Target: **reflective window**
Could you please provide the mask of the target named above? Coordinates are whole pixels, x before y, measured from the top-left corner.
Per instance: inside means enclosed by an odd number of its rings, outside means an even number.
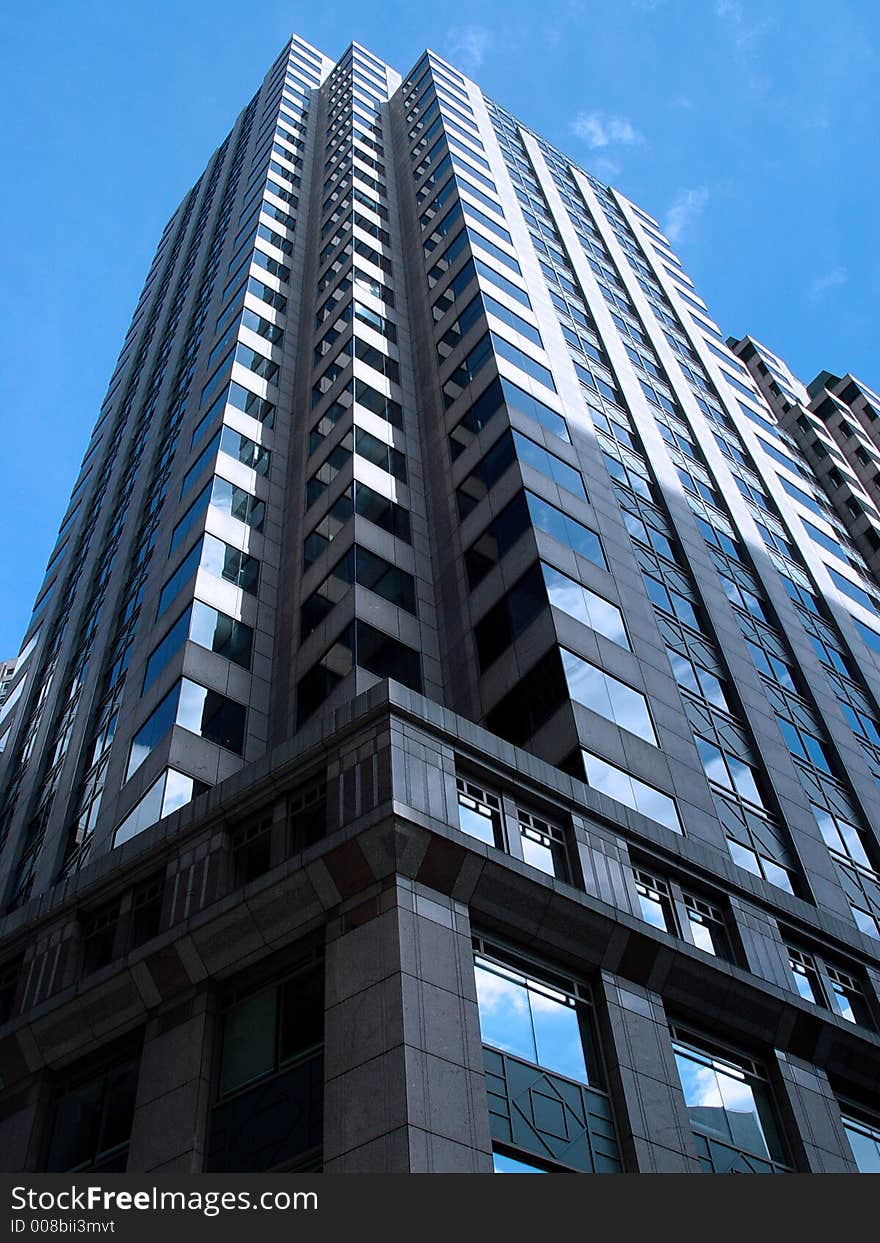
[[[245,668],[250,668],[253,634],[253,628],[195,599],[169,630],[147,661],[142,693],[156,680],[182,645],[188,639]]]
[[[484,1043],[533,1064],[584,1084],[595,1082],[597,1068],[586,1051],[576,999],[565,992],[499,963],[478,956],[475,967],[481,1031]]]
[[[459,825],[462,831],[492,846],[504,847],[501,804],[500,797],[459,776],[456,780],[458,793]]]
[[[862,1173],[880,1174],[880,1121],[870,1124],[864,1120],[842,1114],[842,1121],[858,1171]]]
[[[599,791],[679,833],[682,831],[674,800],[654,787],[645,783],[588,751],[581,750],[587,783]]]
[[[768,1085],[760,1069],[748,1059],[735,1059],[689,1039],[674,1040],[675,1058],[690,1119],[696,1137],[706,1142],[697,1144],[705,1169],[714,1172],[776,1172],[776,1167],[785,1163],[785,1155],[778,1133]]]
[[[513,1173],[518,1174],[543,1174],[548,1171],[520,1159],[514,1158],[498,1151],[493,1151],[493,1161],[494,1173],[499,1174]]]
[[[629,643],[621,611],[616,606],[554,568],[543,563],[541,567],[551,604],[619,645],[629,649]]]
[[[113,847],[122,844],[186,804],[209,788],[204,783],[169,767],[164,771],[121,823],[114,834]]]
[[[759,806],[764,806],[755,778],[753,769],[729,752],[724,751],[701,737],[694,736],[706,776],[710,781],[734,791],[750,802]]]
[[[178,724],[194,733],[238,754],[243,753],[246,710],[244,706],[187,679],[178,681],[160,702],[132,739],[126,776],[127,781],[147,758],[172,726]]]
[[[204,738],[238,754],[243,753],[246,711],[245,706],[187,679],[183,679],[181,683],[180,698],[177,714],[177,724]]]
[[[550,875],[567,882],[571,880],[568,862],[565,831],[559,826],[550,821],[544,816],[517,806],[516,813],[522,856],[526,863]]]
[[[715,905],[704,899],[685,892],[683,896],[688,920],[688,932],[697,948],[732,962],[734,957],[723,912]]]
[[[633,871],[641,915],[645,922],[663,931],[678,935],[678,929],[669,888],[665,881],[641,869]]]
[[[569,691],[572,699],[641,738],[656,746],[657,742],[646,700],[642,694],[566,649],[560,649]]]
[[[815,1004],[824,1005],[825,999],[817,968],[812,955],[788,946],[789,967],[795,989],[802,998]]]

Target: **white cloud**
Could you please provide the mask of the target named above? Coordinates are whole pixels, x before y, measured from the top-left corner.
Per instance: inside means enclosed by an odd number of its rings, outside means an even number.
[[[690,226],[702,215],[709,198],[708,187],[702,186],[692,189],[682,189],[678,193],[667,211],[664,223],[665,233],[671,242],[680,241]]]
[[[848,278],[848,273],[845,267],[839,265],[826,272],[815,277],[811,283],[808,294],[810,301],[819,302],[831,289],[845,284]]]
[[[617,116],[610,116],[599,111],[579,113],[570,124],[570,129],[576,136],[584,141],[593,149],[600,149],[612,146],[630,146],[644,142],[643,137],[635,128],[628,118]]]
[[[477,25],[452,28],[447,34],[447,42],[449,50],[449,59],[465,71],[472,71],[480,67],[490,46],[492,38],[491,32],[487,28]]]
[[[621,172],[621,165],[616,161],[605,156],[600,156],[590,162],[590,170],[594,176],[610,184]]]
[[[715,11],[718,18],[728,24],[735,45],[738,50],[745,53],[751,52],[764,35],[774,24],[772,19],[766,18],[759,22],[749,23],[741,3],[737,0],[716,0]]]

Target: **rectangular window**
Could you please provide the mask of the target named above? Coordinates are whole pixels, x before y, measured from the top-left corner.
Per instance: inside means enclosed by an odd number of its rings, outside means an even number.
[[[125,1172],[127,1163],[128,1147],[134,1115],[139,1063],[139,1056],[128,1051],[99,1069],[88,1072],[69,1072],[59,1084],[56,1092],[45,1169],[50,1172]]]
[[[616,606],[556,569],[542,562],[541,566],[548,595],[551,604],[622,647],[630,648],[622,613]]]
[[[119,918],[119,903],[117,899],[83,916],[81,923],[82,949],[82,975],[86,976],[108,965],[116,956],[116,937]]]
[[[570,694],[572,699],[655,746],[658,745],[645,697],[636,690],[566,649],[561,648],[561,655]]]
[[[391,678],[420,693],[422,689],[421,663],[418,652],[365,622],[358,621],[345,628],[324,655],[300,681],[297,689],[298,719],[300,726],[324,702],[356,664],[380,678]]]
[[[456,777],[458,796],[459,826],[462,831],[490,845],[503,849],[504,845],[503,816],[500,797],[463,777]]]
[[[318,964],[295,974],[282,982],[249,996],[236,997],[224,1012],[221,1021],[219,1096],[221,1100],[241,1090],[280,1072],[296,1061],[317,1053],[323,1044],[323,967]]]
[[[734,956],[723,912],[715,904],[695,895],[685,892],[683,896],[688,922],[688,932],[696,947],[727,961],[734,961]]]
[[[177,682],[160,702],[132,739],[126,776],[127,781],[148,757],[174,724],[178,725],[239,755],[243,754],[245,731],[246,710],[244,706],[185,678]]]
[[[259,561],[209,534],[205,533],[196,543],[163,587],[160,594],[156,618],[158,620],[199,567],[216,576],[232,583],[249,594],[255,594],[259,576]]]
[[[172,533],[169,551],[169,556],[173,554],[176,549],[193,529],[207,510],[211,500],[211,482],[209,482],[176,525]]]
[[[518,1161],[534,1154],[551,1168],[598,1172],[619,1172],[620,1162],[589,997],[581,986],[479,944],[474,960],[480,1025],[483,1042],[493,1140]]]
[[[262,817],[256,822],[236,830],[230,837],[230,848],[232,864],[232,884],[234,888],[240,888],[268,871],[272,865],[272,819],[271,814]]]
[[[165,874],[163,870],[151,878],[137,885],[132,894],[128,943],[130,951],[136,949],[159,934],[161,927],[162,908],[164,892]]]
[[[679,936],[679,931],[675,911],[668,884],[662,879],[641,869],[634,869],[633,875],[642,919],[647,923],[674,936]]]
[[[187,493],[206,468],[208,463],[218,452],[220,443],[220,431],[218,430],[201,451],[193,464],[184,475],[181,486],[180,500],[184,499]]]
[[[764,1070],[749,1058],[736,1056],[685,1033],[676,1033],[673,1048],[687,1108],[704,1173],[780,1173],[786,1171],[787,1161],[777,1125],[769,1087]]]
[[[682,830],[674,799],[653,787],[586,750],[581,750],[587,784],[613,799],[654,820],[680,834]]]
[[[195,734],[239,755],[243,754],[245,734],[246,710],[245,706],[187,679],[182,679],[180,686],[180,696],[175,723]]]
[[[214,479],[211,495],[211,505],[219,511],[246,524],[257,531],[262,530],[265,514],[265,503],[250,493],[217,475]]]
[[[869,1122],[862,1117],[858,1118],[845,1113],[840,1116],[859,1173],[880,1174],[880,1119]]]
[[[116,829],[113,841],[114,848],[129,840],[188,803],[208,789],[206,784],[176,770],[169,768],[164,770],[158,778]]]
[[[863,640],[873,652],[880,653],[880,633],[869,627],[853,616],[853,619],[857,630]]]

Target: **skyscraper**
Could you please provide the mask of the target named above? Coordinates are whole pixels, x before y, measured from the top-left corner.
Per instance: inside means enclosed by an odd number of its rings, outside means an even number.
[[[849,543],[818,473],[717,327],[654,219],[530,131],[439,56],[426,52],[405,79],[355,43],[336,64],[294,36],[163,232],[47,568],[4,709],[0,853],[0,1147],[20,1169],[156,1171],[854,1171],[880,1167],[880,708],[880,597],[869,566]]]

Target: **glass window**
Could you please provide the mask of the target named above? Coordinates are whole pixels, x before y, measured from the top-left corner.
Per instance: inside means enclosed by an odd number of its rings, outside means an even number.
[[[162,615],[184,585],[192,576],[200,564],[203,545],[203,540],[199,539],[194,545],[178,567],[164,585],[159,596],[156,618],[157,622]]]
[[[621,728],[633,733],[654,745],[658,745],[645,697],[637,691],[566,649],[560,649],[567,682],[572,699],[616,724]]]
[[[56,1096],[45,1169],[50,1172],[95,1171],[125,1172],[128,1146],[134,1114],[138,1074],[138,1058],[127,1055],[98,1072],[85,1076],[69,1075],[59,1086]]]
[[[533,812],[517,806],[516,815],[523,858],[526,863],[548,874],[566,882],[571,881],[565,832],[560,826]]]
[[[202,515],[206,512],[211,500],[211,482],[209,482],[176,525],[173,531],[169,551],[169,555],[173,554],[175,550],[194,527]]]
[[[220,433],[219,429],[205,446],[192,465],[184,475],[181,487],[180,499],[183,500],[192,486],[207,466],[208,462],[217,454],[220,444]]]
[[[253,631],[251,627],[195,599],[192,606],[189,639],[246,669],[250,669],[253,638]]]
[[[224,1017],[219,1092],[222,1096],[270,1073],[275,1069],[278,990],[272,989],[242,1002]]]
[[[265,504],[250,493],[219,476],[215,476],[211,490],[211,505],[219,511],[246,524],[259,532],[262,528],[265,514]]]
[[[221,451],[247,467],[254,470],[257,475],[263,476],[268,473],[271,456],[269,450],[240,433],[229,427],[224,425],[221,431],[219,446]]]
[[[160,702],[132,739],[126,776],[127,781],[152,752],[167,732],[175,723],[238,754],[243,753],[246,712],[245,706],[186,679],[178,681]]]
[[[577,470],[530,439],[513,430],[512,434],[516,455],[521,461],[554,480],[559,487],[570,492],[581,499],[586,500],[587,496],[581,476]]]
[[[619,645],[629,649],[629,643],[621,611],[616,606],[549,565],[542,563],[541,567],[551,605],[568,614]]]
[[[855,977],[849,972],[824,962],[825,970],[829,984],[832,1007],[842,1017],[850,1022],[873,1029],[875,1027],[864,991]]]
[[[581,750],[587,783],[599,791],[679,833],[682,831],[674,799],[586,750]]]
[[[252,628],[196,599],[181,615],[149,657],[146,667],[143,688],[144,693],[167,666],[174,655],[188,638],[202,646],[245,668],[250,668],[253,633]]]
[[[246,710],[244,706],[187,679],[182,679],[180,686],[180,699],[175,723],[200,736],[240,755],[243,751],[244,745]]]
[[[518,1174],[543,1174],[548,1171],[520,1159],[514,1158],[498,1151],[493,1151],[493,1161],[494,1173],[499,1174],[513,1173]]]
[[[169,767],[164,771],[121,823],[114,834],[113,847],[122,844],[186,804],[209,788],[205,783]]]
[[[458,793],[459,825],[462,831],[493,846],[504,849],[504,837],[502,823],[501,801],[498,796],[461,777],[457,777],[456,781]]]
[[[733,961],[734,957],[723,912],[714,904],[692,894],[684,893],[683,897],[688,919],[688,930],[695,946],[705,952],[713,954],[728,961]]]
[[[801,997],[812,1003],[824,1006],[826,1003],[818,971],[813,956],[808,953],[789,946],[788,951],[789,967],[794,987]]]
[[[764,803],[759,792],[753,769],[744,763],[731,753],[724,751],[701,737],[695,735],[695,740],[706,775],[709,781],[734,791],[753,804],[764,807]]]
[[[599,536],[593,531],[544,500],[529,492],[525,492],[530,515],[536,527],[603,569],[607,569],[607,564]]]
[[[861,1119],[843,1114],[842,1121],[859,1173],[880,1174],[880,1121],[871,1124]]]
[[[641,869],[637,869],[633,872],[642,919],[650,925],[673,935],[678,935],[678,929],[669,888],[665,881]]]
[[[674,1041],[674,1052],[687,1108],[698,1144],[698,1148],[705,1169],[712,1172],[776,1172],[774,1167],[786,1163],[775,1120],[768,1084],[754,1063],[747,1059],[740,1060],[717,1053],[710,1047],[680,1038]]]
[[[180,616],[153,651],[146,664],[142,693],[145,693],[166,667],[176,652],[181,648],[188,637],[192,607],[191,605]]]
[[[179,681],[165,696],[133,737],[130,750],[126,777],[127,781],[147,758],[174,723],[180,694],[180,685]]]
[[[577,1003],[571,995],[497,962],[478,956],[475,969],[481,1031],[484,1044],[555,1073],[584,1084],[594,1083],[597,1068],[588,1062]]]
[[[222,1020],[220,1069],[218,1094],[221,1098],[263,1079],[317,1050],[323,1041],[323,968],[320,964],[299,972],[279,984],[249,996],[234,1000],[224,1013]]]

